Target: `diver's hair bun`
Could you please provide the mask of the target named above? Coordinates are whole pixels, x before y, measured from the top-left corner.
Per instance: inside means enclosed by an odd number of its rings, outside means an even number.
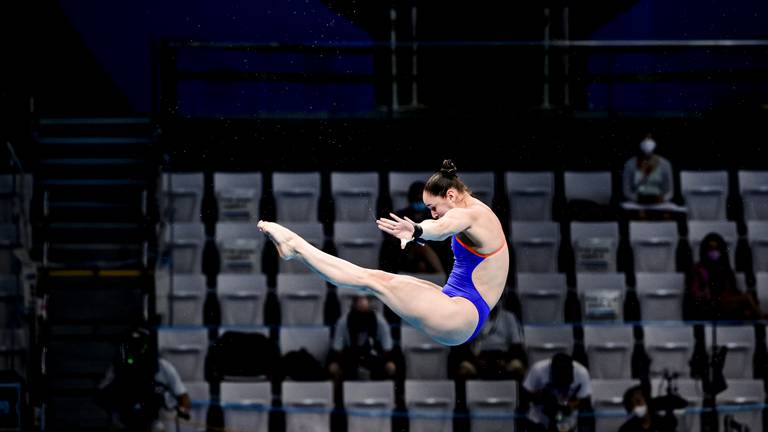
[[[440,170],[441,175],[449,179],[457,178],[457,169],[454,163],[449,159],[443,161],[442,166]]]
[[[440,170],[431,175],[424,187],[424,191],[434,196],[445,197],[449,189],[453,188],[462,193],[471,193],[471,191],[462,181],[458,176],[457,169],[452,160],[448,159],[443,161]]]

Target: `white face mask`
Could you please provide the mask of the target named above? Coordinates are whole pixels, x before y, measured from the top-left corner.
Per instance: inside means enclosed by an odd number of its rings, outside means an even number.
[[[633,408],[633,414],[635,417],[642,418],[647,414],[647,405],[640,405]]]
[[[643,153],[647,155],[651,154],[655,150],[656,144],[654,140],[649,138],[643,140],[640,144],[640,148]]]

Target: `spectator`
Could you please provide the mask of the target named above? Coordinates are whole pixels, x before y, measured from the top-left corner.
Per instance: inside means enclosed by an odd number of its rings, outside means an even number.
[[[422,196],[425,185],[423,181],[418,181],[411,184],[408,191],[408,206],[402,209],[399,209],[396,213],[402,217],[407,217],[417,223],[427,219],[431,219],[431,212],[422,200]]]
[[[443,242],[431,242],[423,247],[414,243],[407,245],[404,251],[400,251],[400,243],[398,239],[389,236],[384,242],[386,261],[391,262],[392,272],[421,273],[440,273],[445,274],[446,262],[450,262],[453,256],[447,243]],[[408,206],[395,212],[399,217],[406,217],[418,223],[431,218],[431,213],[422,200],[422,196],[425,184],[424,182],[415,182],[409,187],[408,196]]]
[[[161,431],[165,428],[158,419],[162,411],[170,412],[175,411],[183,418],[188,418],[191,402],[186,389],[173,365],[166,360],[158,357],[155,350],[151,349],[152,341],[149,331],[139,328],[131,331],[120,345],[116,359],[106,372],[99,386],[99,401],[110,413],[115,428],[124,428],[131,431]]]
[[[523,346],[524,340],[521,326],[513,313],[498,306],[491,310],[488,320],[477,337],[469,344],[464,344],[454,348],[452,354],[453,375],[462,380],[479,378],[480,379],[512,379],[521,380],[525,372],[525,366],[527,362]]]
[[[395,377],[396,369],[392,354],[393,344],[389,326],[383,317],[371,308],[369,299],[365,296],[356,296],[353,301],[350,311],[341,317],[336,324],[332,348],[331,360],[329,364],[329,371],[332,377],[337,380],[343,379],[348,380],[386,379]]]
[[[710,233],[700,242],[699,261],[695,265],[687,282],[686,295],[684,306],[684,320],[747,320],[758,319],[760,315],[759,307],[752,296],[739,290],[734,272],[731,267],[727,245],[723,238],[717,233]]]
[[[623,396],[623,405],[626,411],[631,417],[620,427],[619,432],[659,432],[665,430],[669,430],[663,427],[663,419],[650,409],[646,402],[646,398],[641,386],[633,386],[626,391]]]
[[[594,430],[594,420],[578,420],[579,411],[591,410],[591,379],[586,368],[564,353],[558,353],[551,359],[542,360],[531,366],[523,383],[523,389],[527,392],[528,412],[528,430],[538,432],[563,431],[575,431],[579,422],[579,430]]]
[[[623,174],[623,189],[626,199],[638,204],[657,204],[669,202],[674,192],[674,184],[672,167],[668,160],[654,153],[657,144],[649,133],[640,144],[638,154],[625,162]]]

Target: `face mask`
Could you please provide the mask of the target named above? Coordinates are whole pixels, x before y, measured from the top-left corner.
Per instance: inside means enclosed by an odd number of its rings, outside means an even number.
[[[647,413],[647,406],[645,405],[640,405],[633,408],[633,415],[636,417],[640,418],[644,417]]]
[[[645,154],[648,155],[652,153],[655,149],[656,145],[655,141],[651,139],[646,139],[641,142],[640,147],[641,151]]]
[[[711,251],[707,252],[707,257],[708,257],[710,261],[716,261],[720,259],[721,255],[720,251],[716,250],[709,250]]]
[[[412,204],[412,207],[415,211],[422,212],[427,210],[427,206],[422,202],[416,202]]]

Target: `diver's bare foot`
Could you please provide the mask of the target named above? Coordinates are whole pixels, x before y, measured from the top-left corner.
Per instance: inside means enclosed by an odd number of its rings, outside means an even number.
[[[257,227],[268,236],[275,245],[281,258],[286,260],[290,260],[296,257],[297,253],[293,245],[293,240],[296,236],[296,234],[280,225],[276,223],[263,221],[259,221]]]

